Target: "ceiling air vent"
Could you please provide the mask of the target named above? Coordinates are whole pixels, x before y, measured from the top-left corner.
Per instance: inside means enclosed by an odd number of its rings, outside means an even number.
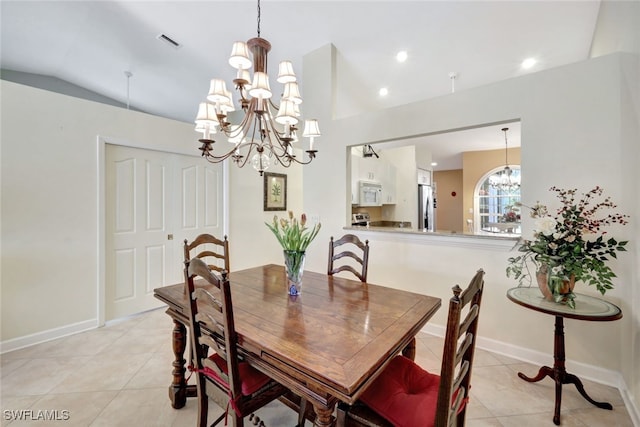
[[[162,41],[176,49],[178,49],[182,46],[180,44],[168,36],[164,34],[159,34],[156,38]]]

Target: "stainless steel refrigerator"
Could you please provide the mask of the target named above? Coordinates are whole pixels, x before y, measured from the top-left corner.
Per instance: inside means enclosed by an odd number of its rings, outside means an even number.
[[[432,232],[436,230],[435,223],[436,225],[436,202],[434,189],[429,185],[424,185],[420,184],[418,187],[418,203],[419,207],[418,224],[418,229],[421,231],[430,231]]]

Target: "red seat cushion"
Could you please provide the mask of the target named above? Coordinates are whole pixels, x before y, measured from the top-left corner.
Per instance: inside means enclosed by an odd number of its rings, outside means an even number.
[[[239,362],[239,373],[241,384],[241,392],[243,396],[248,396],[254,393],[267,384],[271,379],[266,375],[252,367],[246,362]],[[213,361],[226,375],[228,373],[227,363],[219,354],[215,353],[208,358]],[[228,390],[229,386],[225,379],[220,378],[218,374],[205,366],[204,373],[211,378],[224,385]]]
[[[380,415],[398,427],[429,427],[434,425],[440,379],[439,375],[431,374],[404,356],[396,356],[382,373],[361,396],[360,400]]]

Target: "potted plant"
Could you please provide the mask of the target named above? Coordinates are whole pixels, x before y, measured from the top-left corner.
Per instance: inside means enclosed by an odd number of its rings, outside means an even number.
[[[318,233],[321,227],[321,223],[316,223],[313,227],[309,228],[306,226],[307,222],[306,214],[302,214],[299,221],[294,217],[293,211],[288,211],[288,218],[279,218],[275,215],[271,224],[264,222],[277,238],[283,249],[285,260],[285,265],[288,281],[287,291],[289,295],[299,295],[306,251],[308,246]]]
[[[560,199],[561,205],[553,215],[549,214],[547,206],[538,203],[531,207],[520,205],[530,210],[531,217],[535,219],[533,240],[523,240],[518,249],[521,255],[509,258],[506,270],[507,277],[512,277],[518,280],[519,286],[526,282],[531,283],[534,271],[541,290],[547,299],[564,303],[575,309],[575,296],[573,292],[573,285],[577,280],[594,286],[604,295],[606,291],[613,288],[612,278],[617,277],[607,263],[611,258],[616,258],[617,251],[626,251],[625,246],[628,242],[605,237],[606,233],[602,228],[615,224],[627,224],[628,215],[617,213],[603,213],[617,207],[609,197],[602,199],[603,188],[597,186],[577,199],[577,189],[562,189],[554,186],[549,189]]]

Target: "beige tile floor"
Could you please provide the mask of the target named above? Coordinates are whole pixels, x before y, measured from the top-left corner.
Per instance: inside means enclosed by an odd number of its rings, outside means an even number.
[[[1,386],[2,426],[126,427],[133,426],[195,426],[197,407],[192,398],[181,410],[171,409],[167,394],[173,357],[170,344],[172,323],[161,308],[105,327],[4,354],[1,358]],[[554,386],[549,378],[535,384],[525,383],[516,376],[518,370],[534,376],[538,367],[479,349],[474,367],[470,402],[467,415],[467,425],[472,426],[553,426]],[[614,407],[612,411],[598,409],[585,401],[571,385],[564,388],[562,407],[562,426],[633,426],[617,389],[584,380],[587,391],[594,399],[611,402]],[[426,369],[438,372],[443,339],[420,333],[416,361]],[[297,414],[276,401],[257,413],[269,427],[294,427]],[[30,409],[35,416],[38,410],[69,411],[67,421],[12,420],[10,411]],[[211,404],[210,418],[222,412],[215,404]]]

